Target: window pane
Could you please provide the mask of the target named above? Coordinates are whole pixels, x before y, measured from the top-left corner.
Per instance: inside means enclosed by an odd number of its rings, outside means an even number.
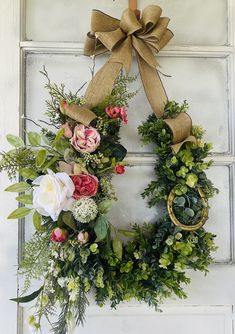
[[[214,152],[222,153],[228,151],[228,108],[227,83],[227,66],[226,59],[222,58],[183,58],[173,57],[165,58],[162,57],[158,59],[161,65],[161,71],[172,76],[171,78],[162,77],[169,97],[170,98],[182,103],[184,99],[188,100],[190,107],[189,113],[192,117],[193,123],[201,125],[206,128],[206,140],[210,141],[214,143]],[[45,110],[45,100],[48,96],[46,90],[44,89],[45,79],[39,72],[45,64],[53,82],[59,83],[64,82],[67,89],[75,91],[85,82],[91,79],[90,68],[92,65],[92,60],[86,56],[64,55],[55,55],[29,54],[27,57],[27,81],[26,86],[27,90],[27,115],[35,120],[41,118]],[[137,128],[142,122],[146,120],[151,111],[142,87],[136,97],[131,101],[128,113],[129,124],[123,127],[121,131],[122,142],[127,148],[129,152],[151,152],[151,147],[142,147],[138,133]],[[104,63],[105,57],[98,57],[96,61],[97,69]],[[134,90],[141,88],[141,82],[139,77],[132,87]],[[134,61],[132,74],[136,74],[138,70]]]
[[[110,0],[91,0],[87,1],[75,0],[70,0],[66,1],[62,0],[26,0],[26,34],[28,40],[41,41],[76,41],[83,42],[90,26],[90,16],[92,8],[96,8],[120,19],[122,11],[127,7],[127,0],[116,0],[115,2]],[[227,8],[225,0],[173,0],[160,0],[156,3],[163,8],[163,16],[169,16],[171,19],[170,27],[175,34],[172,44],[177,45],[223,45],[227,43]],[[139,0],[139,8],[141,9],[150,4],[149,0]]]

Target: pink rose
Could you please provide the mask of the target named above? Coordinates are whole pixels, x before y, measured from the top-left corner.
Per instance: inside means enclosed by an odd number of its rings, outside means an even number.
[[[120,112],[119,107],[114,107],[110,106],[105,109],[105,110],[109,117],[112,118],[116,118],[120,117]]]
[[[82,152],[88,152],[90,153],[95,151],[99,145],[100,143],[100,135],[96,129],[92,127],[88,127],[82,124],[80,124],[75,127],[73,136],[70,140],[70,141],[72,145],[77,151]]]
[[[71,178],[74,184],[75,188],[75,190],[73,194],[73,198],[78,199],[82,198],[83,197],[92,197],[96,195],[98,188],[98,180],[96,176],[88,174],[81,174],[79,175],[72,175]]]
[[[127,124],[127,116],[126,111],[128,110],[124,107],[117,107],[119,106],[114,107],[110,106],[105,109],[105,110],[107,114],[110,118],[121,118],[123,122],[123,124]]]
[[[61,130],[62,128],[66,131],[64,131],[64,136],[65,138],[69,138],[70,139],[73,135],[72,131],[68,123],[67,122],[61,126]]]
[[[119,164],[114,167],[114,172],[117,174],[124,174],[125,172],[125,167],[123,165]]]
[[[77,237],[78,240],[81,245],[85,244],[87,243],[89,239],[89,235],[88,232],[86,232],[80,231]]]
[[[67,230],[59,228],[58,226],[57,228],[55,228],[52,232],[50,240],[54,242],[58,242],[60,243],[65,242],[68,238],[68,234]]]

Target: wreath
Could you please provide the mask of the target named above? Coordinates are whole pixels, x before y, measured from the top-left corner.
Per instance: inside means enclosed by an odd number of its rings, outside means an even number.
[[[24,247],[24,255],[19,270],[24,276],[24,287],[21,296],[12,300],[23,304],[36,299],[35,312],[29,318],[29,324],[39,330],[42,316],[48,318],[57,313],[56,306],[61,306],[57,322],[52,324],[52,332],[56,334],[66,334],[74,324],[78,325],[84,323],[89,291],[94,291],[96,303],[102,307],[108,299],[113,309],[120,303],[134,299],[144,302],[158,310],[164,299],[174,295],[180,298],[186,298],[182,285],[191,283],[184,269],[189,268],[207,273],[208,267],[213,261],[211,253],[216,250],[213,235],[202,228],[208,217],[208,199],[214,196],[217,191],[204,172],[212,165],[212,160],[206,160],[212,145],[203,141],[204,130],[199,126],[193,126],[187,113],[188,105],[186,101],[181,104],[167,99],[157,71],[150,72],[158,86],[157,107],[148,89],[145,76],[149,71],[147,57],[137,44],[137,35],[133,35],[132,42],[136,51],[144,86],[154,113],[138,128],[143,144],[154,143],[153,152],[156,156],[155,178],[142,193],[143,198],[147,197],[150,208],[161,204],[164,208],[163,217],[154,223],[135,224],[126,229],[119,229],[113,226],[108,217],[108,213],[117,199],[111,181],[114,174],[123,175],[127,166],[124,161],[127,151],[120,142],[119,131],[121,126],[127,124],[128,101],[138,92],[129,92],[128,85],[136,79],[119,71],[124,65],[118,57],[125,52],[130,34],[121,46],[118,42],[125,32],[134,25],[143,47],[143,38],[157,48],[151,35],[170,34],[164,17],[160,19],[158,6],[147,6],[139,22],[131,9],[125,10],[121,22],[97,11],[93,12],[93,31],[99,31],[96,27],[101,21],[103,26],[111,22],[118,27],[114,37],[118,46],[111,40],[110,33],[89,34],[86,51],[95,43],[93,54],[99,53],[109,46],[112,53],[111,58],[92,79],[84,97],[78,93],[66,92],[63,84],[59,85],[51,83],[45,67],[41,73],[47,78],[47,87],[50,97],[47,103],[47,121],[33,122],[41,128],[40,132],[27,132],[27,144],[19,137],[7,134],[7,140],[14,148],[8,152],[3,152],[0,164],[0,171],[6,171],[10,179],[20,173],[21,181],[7,187],[6,191],[20,193],[16,198],[21,206],[9,215],[9,219],[31,217],[36,231]],[[42,281],[41,287],[33,293],[25,295],[34,280]],[[166,44],[158,37],[158,45]],[[140,29],[140,21],[145,28]]]

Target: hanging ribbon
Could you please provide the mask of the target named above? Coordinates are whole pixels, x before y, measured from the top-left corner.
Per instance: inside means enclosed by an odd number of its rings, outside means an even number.
[[[93,10],[91,21],[91,32],[88,33],[84,51],[85,55],[92,56],[101,54],[108,51],[111,51],[111,56],[102,68],[95,74],[88,87],[85,96],[86,103],[82,108],[82,112],[89,111],[90,120],[95,119],[95,113],[91,114],[91,109],[101,103],[111,93],[114,83],[123,67],[128,75],[132,64],[133,54],[133,49],[135,52],[144,89],[152,110],[158,118],[163,118],[165,105],[167,101],[167,96],[159,75],[156,69],[158,65],[155,55],[172,39],[173,34],[167,27],[169,22],[169,18],[161,17],[162,10],[159,6],[151,5],[145,8],[142,13],[142,17],[138,20],[134,12],[129,8],[123,11],[121,20],[116,19],[98,10]],[[173,142],[172,149],[176,154],[183,143],[187,141],[195,141],[194,137],[190,136],[191,132],[191,118],[186,114],[181,114],[174,119],[165,119],[166,124],[169,126],[173,134]],[[77,115],[74,119],[81,121],[81,111],[79,106],[76,106]],[[89,122],[89,116],[86,122]]]

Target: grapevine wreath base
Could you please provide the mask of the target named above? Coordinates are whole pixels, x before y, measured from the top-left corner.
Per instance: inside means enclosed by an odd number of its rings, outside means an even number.
[[[25,245],[24,259],[21,264],[21,271],[25,279],[23,294],[30,288],[30,281],[41,280],[42,284],[41,288],[28,296],[20,297],[13,300],[23,303],[37,298],[34,315],[29,317],[29,324],[39,330],[42,316],[47,318],[56,313],[56,306],[60,306],[61,310],[57,323],[52,324],[52,333],[68,333],[71,323],[79,324],[84,322],[85,310],[88,303],[87,295],[91,290],[95,291],[96,304],[103,306],[108,299],[113,309],[121,302],[136,299],[157,309],[164,299],[173,295],[182,298],[186,297],[181,285],[191,282],[185,272],[186,267],[207,273],[209,265],[212,261],[211,252],[215,250],[214,236],[201,228],[195,231],[188,231],[175,225],[166,211],[163,217],[153,224],[133,225],[128,230],[120,230],[114,227],[108,219],[108,213],[116,199],[111,180],[113,174],[122,174],[125,170],[124,158],[127,150],[119,143],[119,130],[122,123],[127,123],[126,114],[128,99],[136,94],[127,91],[127,83],[135,79],[121,75],[117,80],[110,96],[100,105],[93,109],[97,117],[89,128],[79,124],[60,111],[72,104],[82,104],[83,100],[77,94],[65,93],[63,85],[59,86],[48,81],[47,87],[51,97],[47,102],[49,123],[60,129],[55,132],[42,127],[41,133],[27,132],[29,145],[24,145],[19,137],[8,135],[7,139],[14,149],[2,155],[0,169],[8,172],[8,177],[13,178],[18,171],[22,178],[21,182],[12,185],[5,190],[22,193],[15,199],[26,205],[9,214],[9,219],[22,218],[29,214],[33,214],[33,221],[36,231],[33,236]],[[166,208],[169,192],[174,192],[173,211],[178,220],[186,226],[194,226],[204,214],[205,204],[197,190],[202,190],[206,198],[212,197],[216,191],[204,171],[211,165],[212,161],[204,161],[212,145],[201,140],[204,132],[201,127],[193,126],[192,131],[197,141],[184,144],[177,154],[173,153],[171,147],[172,135],[167,123],[153,115],[138,128],[143,144],[155,143],[154,154],[156,154],[155,179],[147,187],[141,196],[149,198],[149,207],[155,207],[159,202]],[[188,106],[185,101],[182,106],[171,100],[165,107],[165,117],[172,118],[187,111]],[[67,192],[66,197],[61,198],[59,194]]]

